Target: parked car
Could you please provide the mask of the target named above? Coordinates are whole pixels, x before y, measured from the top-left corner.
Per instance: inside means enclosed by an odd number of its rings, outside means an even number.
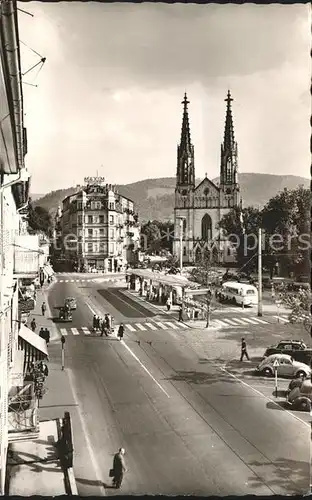
[[[77,308],[77,302],[75,298],[71,297],[67,297],[64,302],[64,306],[66,306],[68,304],[70,309],[72,310],[76,310]]]
[[[271,355],[280,353],[281,354],[286,354],[291,356],[295,360],[309,365],[312,357],[312,349],[305,344],[302,340],[282,340],[278,344],[268,347],[264,353],[264,357],[267,357]]]
[[[302,382],[301,385],[295,386],[287,396],[287,402],[289,406],[295,410],[311,411],[312,391],[312,387],[311,380],[307,379]]]
[[[286,397],[289,395],[294,388],[298,387],[300,388],[304,380],[307,380],[303,377],[299,377],[290,381],[288,388],[286,392]]]
[[[278,376],[287,377],[306,377],[311,375],[311,370],[309,366],[303,363],[301,363],[293,359],[291,356],[283,354],[274,354],[264,359],[258,366],[256,370],[257,372],[266,376],[273,376],[275,371],[274,364],[277,360],[278,364],[276,368]]]

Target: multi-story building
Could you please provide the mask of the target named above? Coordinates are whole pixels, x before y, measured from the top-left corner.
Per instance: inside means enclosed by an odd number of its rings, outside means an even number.
[[[77,269],[89,270],[94,269],[111,272],[123,270],[127,264],[135,262],[140,239],[140,230],[138,222],[138,216],[135,212],[134,202],[118,193],[117,187],[110,184],[104,184],[100,178],[87,178],[85,187],[78,186],[78,192],[63,199],[62,214],[58,214],[57,223],[61,228],[61,235],[63,254],[67,260],[72,262]]]
[[[212,252],[216,260],[220,262],[235,260],[235,250],[232,244],[225,239],[218,227],[220,220],[234,207],[241,207],[242,201],[240,195],[240,189],[238,179],[237,159],[238,155],[237,144],[234,137],[234,130],[231,106],[233,100],[229,91],[227,97],[224,137],[221,147],[220,178],[219,186],[206,176],[196,187],[195,182],[195,170],[194,147],[191,141],[191,137],[188,110],[188,101],[186,93],[183,102],[183,115],[180,144],[178,145],[174,216],[175,229],[174,248],[174,255],[181,256],[181,236],[182,238],[182,256],[183,262],[193,262],[202,258],[204,251]]]
[[[26,234],[26,227],[21,214],[28,203],[29,179],[24,160],[27,150],[26,131],[23,120],[24,116],[17,13],[17,5],[15,0],[0,2],[0,120],[1,124],[0,145],[0,494],[4,495],[7,450],[10,442],[17,440],[29,440],[38,436],[36,397],[34,397],[33,384],[26,381],[27,363],[32,359],[38,359],[47,355],[45,343],[22,323],[22,311],[33,309],[33,305],[22,298],[20,286],[23,278],[34,279],[39,275],[39,238]]]

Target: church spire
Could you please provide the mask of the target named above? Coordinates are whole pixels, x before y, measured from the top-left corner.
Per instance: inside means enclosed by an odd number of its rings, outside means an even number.
[[[194,156],[194,147],[191,142],[191,138],[189,121],[188,108],[188,104],[190,103],[187,98],[187,94],[185,92],[184,97],[182,102],[183,106],[183,114],[182,123],[180,144],[178,146],[177,171],[177,186],[195,186]]]
[[[231,96],[230,90],[228,90],[227,96],[225,100],[226,104],[226,114],[224,134],[223,144],[221,146],[221,160],[220,181],[220,185],[232,185],[232,186],[237,184],[237,143],[235,142],[233,121],[231,105],[233,99]]]

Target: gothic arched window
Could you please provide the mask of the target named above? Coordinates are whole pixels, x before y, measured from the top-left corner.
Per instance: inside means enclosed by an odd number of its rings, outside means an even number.
[[[211,217],[207,214],[206,213],[202,219],[201,225],[202,239],[203,240],[207,241],[211,240],[212,236],[212,224]]]

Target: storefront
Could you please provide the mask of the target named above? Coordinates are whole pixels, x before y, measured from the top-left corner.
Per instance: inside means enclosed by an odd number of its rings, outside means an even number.
[[[48,352],[47,348],[46,341],[40,337],[25,325],[21,324],[18,336],[18,349],[24,351],[23,372],[25,375],[31,363],[34,362],[48,359]]]

